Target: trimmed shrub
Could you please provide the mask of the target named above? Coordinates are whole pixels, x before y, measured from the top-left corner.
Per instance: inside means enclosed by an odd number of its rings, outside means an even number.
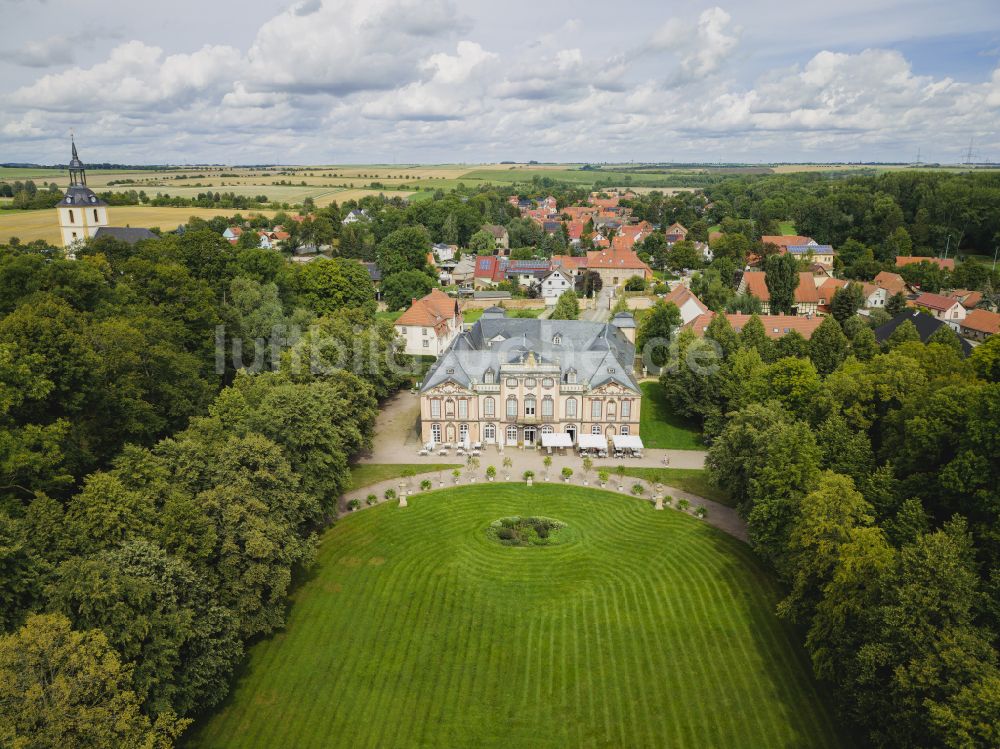
[[[355,498],[351,500],[347,503],[347,507],[350,511],[354,511],[360,509],[361,505],[360,500]]]
[[[634,483],[631,488],[631,493],[636,496],[639,496],[643,494],[645,490],[642,484],[638,483]]]
[[[395,499],[397,495],[394,489],[390,488],[386,489],[383,495],[384,499],[391,500]]]

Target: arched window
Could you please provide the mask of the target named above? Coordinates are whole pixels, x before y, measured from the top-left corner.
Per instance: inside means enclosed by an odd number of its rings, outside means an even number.
[[[517,441],[518,431],[516,426],[511,425],[506,428],[506,440],[508,445],[516,445]]]
[[[608,401],[606,411],[608,420],[614,420],[616,417],[616,412],[617,410],[615,401]]]
[[[601,426],[598,424],[594,424],[591,429],[591,433],[594,435],[599,435],[602,433],[601,430]]]
[[[552,425],[544,425],[541,429],[541,433],[544,434],[552,434],[554,431]]]
[[[541,414],[543,418],[553,418],[553,399],[549,396],[544,396],[542,402],[542,414]]]
[[[577,398],[569,398],[565,403],[565,417],[575,419],[577,416]]]
[[[566,375],[568,384],[576,384],[577,380],[577,374],[575,369],[568,370]]]
[[[517,398],[513,396],[509,396],[507,400],[506,407],[506,414],[508,418],[516,418],[518,409],[517,402]]]
[[[487,417],[493,417],[495,413],[495,401],[493,397],[488,397],[484,399],[484,415]]]
[[[529,396],[525,398],[524,411],[525,416],[534,416],[536,413],[536,400],[534,396]]]
[[[485,371],[483,380],[485,384],[494,384],[495,374],[492,368]]]
[[[496,428],[494,424],[486,424],[483,429],[484,441],[488,443],[493,443],[496,439]]]
[[[561,334],[557,333],[553,336],[552,341],[552,343],[556,345],[560,345],[561,343]]]

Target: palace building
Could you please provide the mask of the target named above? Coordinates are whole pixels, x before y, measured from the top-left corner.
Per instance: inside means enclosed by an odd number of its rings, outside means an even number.
[[[575,444],[580,434],[639,435],[641,393],[633,371],[635,320],[627,313],[618,314],[611,323],[507,318],[502,308],[490,307],[470,329],[459,334],[427,374],[420,391],[422,440],[435,443],[478,442],[511,446],[536,444],[545,433],[567,433]]]

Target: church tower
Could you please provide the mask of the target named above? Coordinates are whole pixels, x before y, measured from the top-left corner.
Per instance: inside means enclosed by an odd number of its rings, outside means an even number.
[[[78,155],[75,143],[71,138],[72,156],[69,166],[70,184],[63,199],[56,205],[61,229],[63,247],[70,248],[76,242],[81,242],[93,237],[99,227],[108,226],[107,204],[99,199],[96,195],[86,184],[85,168]]]

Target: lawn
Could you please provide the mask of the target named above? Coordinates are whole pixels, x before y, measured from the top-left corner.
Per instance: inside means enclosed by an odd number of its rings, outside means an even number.
[[[779,233],[783,235],[796,235],[796,229],[794,221],[788,220],[779,222]]]
[[[652,482],[657,482],[680,489],[733,508],[735,504],[728,492],[715,486],[710,482],[707,469],[652,468],[636,468],[626,466],[625,476],[636,478]],[[607,470],[611,475],[612,481],[616,480],[615,465],[599,466],[596,470]]]
[[[323,536],[314,570],[296,591],[284,632],[252,645],[233,691],[216,712],[195,724],[187,745],[195,748],[428,747],[835,747],[848,745],[837,733],[825,695],[814,682],[797,634],[773,614],[781,591],[747,546],[678,511],[655,512],[649,503],[580,487],[484,484],[413,495],[407,509],[388,502],[345,517]],[[513,516],[545,516],[565,523],[565,542],[553,546],[507,547],[486,535],[492,521]]]
[[[462,311],[463,319],[463,323],[472,324],[479,320],[482,315],[484,310],[480,308],[475,308],[471,309],[466,309]]]
[[[402,477],[405,470],[412,469],[417,473],[451,470],[457,467],[462,467],[462,463],[452,464],[359,464],[351,467],[351,487],[355,489],[373,485],[386,480]]]
[[[382,311],[376,312],[376,319],[383,320],[393,323],[403,314],[403,310],[397,310],[393,311]]]
[[[658,381],[640,382],[642,393],[640,420],[640,433],[644,445],[651,449],[705,449],[700,437],[700,431],[696,425],[672,412],[665,399],[664,392]]]

